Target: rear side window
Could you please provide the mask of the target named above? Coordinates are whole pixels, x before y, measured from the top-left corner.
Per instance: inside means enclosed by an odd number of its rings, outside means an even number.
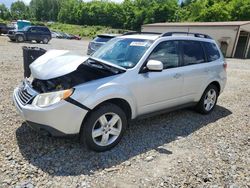
[[[45,28],[44,26],[43,31],[47,33],[51,31],[46,27]]]
[[[183,63],[184,65],[188,65],[204,63],[205,61],[205,57],[203,49],[200,42],[198,41],[183,41],[181,42],[182,46],[183,58]]]
[[[96,42],[107,42],[113,38],[107,37],[97,37],[93,40]]]
[[[207,59],[209,62],[214,61],[220,58],[220,54],[215,44],[214,43],[206,42],[202,42],[203,46],[207,56]]]

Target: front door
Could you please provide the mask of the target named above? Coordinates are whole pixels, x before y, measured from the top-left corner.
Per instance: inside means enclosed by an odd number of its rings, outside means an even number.
[[[138,114],[144,114],[174,106],[175,106],[181,103],[182,92],[183,80],[183,72],[179,68],[179,63],[180,59],[179,56],[179,41],[166,41],[160,43],[153,51],[149,57],[147,61],[150,60],[157,60],[162,62],[164,67],[163,71],[159,72],[152,72],[148,71],[144,73],[139,73],[136,88],[136,96],[141,96],[137,98],[138,105]]]
[[[31,27],[27,32],[29,32],[27,34],[27,38],[29,41],[34,40],[36,39],[37,33],[37,29],[35,27]]]

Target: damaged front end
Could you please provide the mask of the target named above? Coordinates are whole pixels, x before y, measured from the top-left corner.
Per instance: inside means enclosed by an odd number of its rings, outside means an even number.
[[[93,68],[88,66],[84,64],[82,64],[74,71],[65,75],[54,78],[52,78],[47,80],[43,80],[35,78],[33,79],[32,84],[33,88],[37,91],[41,93],[51,92],[56,91],[62,90],[69,89],[77,85],[82,84],[89,81],[95,80],[113,75],[113,73],[108,71]]]
[[[31,73],[33,78],[32,85],[33,89],[40,93],[44,93],[57,91],[64,90],[72,88],[77,85],[82,84],[86,82],[103,78],[124,72],[125,71],[115,67],[113,67],[97,60],[87,57],[76,55],[68,51],[52,50],[43,55],[30,65]]]

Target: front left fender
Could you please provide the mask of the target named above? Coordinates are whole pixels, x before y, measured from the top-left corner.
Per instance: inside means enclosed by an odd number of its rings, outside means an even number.
[[[136,100],[134,96],[130,90],[120,85],[114,84],[107,84],[98,88],[90,94],[88,95],[81,95],[81,93],[76,91],[72,97],[72,98],[76,100],[82,104],[90,109],[93,109],[100,104],[108,100],[113,99],[122,99],[126,101],[127,101],[130,106],[132,114],[131,113],[131,117],[132,119],[136,117],[137,115],[137,109]]]

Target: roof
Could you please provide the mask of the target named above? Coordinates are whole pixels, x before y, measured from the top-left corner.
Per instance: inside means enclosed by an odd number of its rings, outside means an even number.
[[[157,23],[143,25],[143,27],[147,27],[160,26],[160,27],[173,26],[179,27],[184,26],[240,26],[248,24],[250,24],[250,21],[231,21],[227,22],[173,22]]]
[[[153,40],[157,40],[155,39],[159,38],[160,35],[154,34],[134,34],[132,35],[124,35],[120,37],[125,38],[138,39]]]

